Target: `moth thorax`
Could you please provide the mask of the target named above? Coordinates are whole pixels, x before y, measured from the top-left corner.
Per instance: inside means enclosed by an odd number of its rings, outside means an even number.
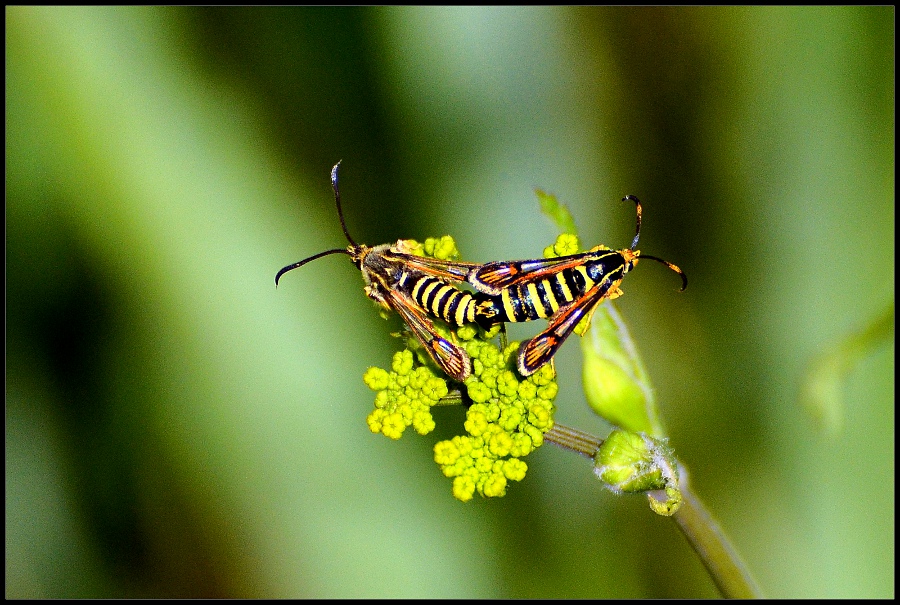
[[[638,250],[624,249],[619,251],[623,258],[624,264],[624,272],[626,273],[632,269],[638,263],[639,259],[640,251]]]

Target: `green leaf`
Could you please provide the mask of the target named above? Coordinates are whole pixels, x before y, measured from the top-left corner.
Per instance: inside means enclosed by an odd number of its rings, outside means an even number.
[[[645,432],[655,437],[663,437],[663,429],[660,423],[649,378],[625,323],[613,305],[608,301],[601,304],[594,314],[589,330],[581,340],[584,359],[583,374],[583,386],[588,403],[595,413],[614,425],[630,431]]]
[[[561,233],[577,235],[577,228],[571,214],[566,206],[559,203],[555,195],[550,194],[540,189],[534,189],[540,203],[542,212],[550,218],[558,227]]]

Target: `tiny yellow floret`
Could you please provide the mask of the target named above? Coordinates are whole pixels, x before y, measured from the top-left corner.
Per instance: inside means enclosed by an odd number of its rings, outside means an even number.
[[[509,455],[513,444],[513,440],[509,433],[501,432],[492,436],[489,441],[489,450],[496,458],[501,458]]]
[[[470,398],[477,403],[483,403],[489,400],[491,395],[491,390],[484,384],[480,382],[475,382],[467,385],[467,391]]]
[[[407,349],[399,352],[395,353],[392,364],[392,368],[398,375],[403,376],[407,374],[412,370],[413,364],[413,356],[411,351]]]
[[[506,495],[507,479],[503,474],[492,473],[486,479],[482,487],[483,494],[487,497],[500,497]]]
[[[475,481],[469,477],[465,476],[459,476],[453,479],[452,495],[460,501],[465,502],[471,500],[474,494],[476,487]]]
[[[444,466],[453,464],[460,458],[460,452],[458,447],[450,440],[446,440],[437,443],[434,448],[434,459],[437,464]]]
[[[363,379],[365,384],[371,389],[375,391],[380,391],[388,387],[389,376],[387,371],[381,368],[375,367],[370,367],[364,374]]]
[[[467,415],[467,419],[464,424],[467,431],[470,435],[478,436],[485,432],[488,426],[488,421],[484,413],[478,411],[472,412],[471,409]]]
[[[544,249],[544,258],[552,258],[576,254],[580,252],[580,245],[577,235],[565,233],[558,235],[556,242],[551,246]]]
[[[527,464],[523,461],[517,458],[514,458],[504,461],[503,468],[503,472],[507,479],[515,481],[520,481],[525,477],[527,470]]]
[[[407,425],[403,420],[402,416],[398,413],[388,414],[384,420],[381,431],[384,435],[395,440],[401,437]]]
[[[412,421],[412,425],[418,434],[425,435],[433,431],[436,425],[434,420],[430,412],[421,410],[414,413]]]

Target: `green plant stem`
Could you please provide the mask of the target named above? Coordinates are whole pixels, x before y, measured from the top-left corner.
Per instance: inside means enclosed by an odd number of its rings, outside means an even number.
[[[458,388],[450,391],[447,395],[437,401],[434,405],[434,407],[443,406],[462,405],[464,398],[462,392]]]
[[[687,478],[688,474],[683,465],[679,465],[679,488],[683,497],[682,505],[672,517],[709,572],[713,581],[725,598],[762,598],[762,594],[757,584],[722,530],[690,488]]]
[[[761,598],[762,594],[753,578],[724,533],[700,501],[689,488],[686,469],[680,463],[678,488],[683,498],[681,506],[672,517],[705,566],[724,598]],[[558,423],[544,435],[546,441],[587,458],[593,459],[603,440],[590,434]]]
[[[602,444],[603,440],[591,434],[557,423],[555,423],[553,427],[544,434],[545,441],[578,454],[587,458],[593,460],[598,450]]]

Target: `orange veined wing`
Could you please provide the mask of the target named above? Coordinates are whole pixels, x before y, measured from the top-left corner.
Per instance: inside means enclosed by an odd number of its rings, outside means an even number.
[[[465,262],[444,260],[391,251],[384,253],[386,257],[393,258],[403,263],[405,268],[421,272],[425,274],[447,280],[461,282],[466,281],[472,270],[476,269],[481,265]]]
[[[597,305],[605,299],[611,289],[615,287],[618,281],[614,282],[604,280],[597,283],[581,297],[569,306],[560,309],[558,313],[552,316],[546,329],[533,338],[522,344],[518,355],[517,364],[520,374],[527,376],[533,374],[551,359],[581,320],[593,312]]]
[[[513,286],[541,280],[565,270],[579,266],[591,261],[600,260],[606,256],[619,253],[612,250],[596,250],[583,253],[553,258],[515,261],[493,261],[477,267],[469,275],[468,282],[479,291],[494,296],[500,295],[503,290]]]

